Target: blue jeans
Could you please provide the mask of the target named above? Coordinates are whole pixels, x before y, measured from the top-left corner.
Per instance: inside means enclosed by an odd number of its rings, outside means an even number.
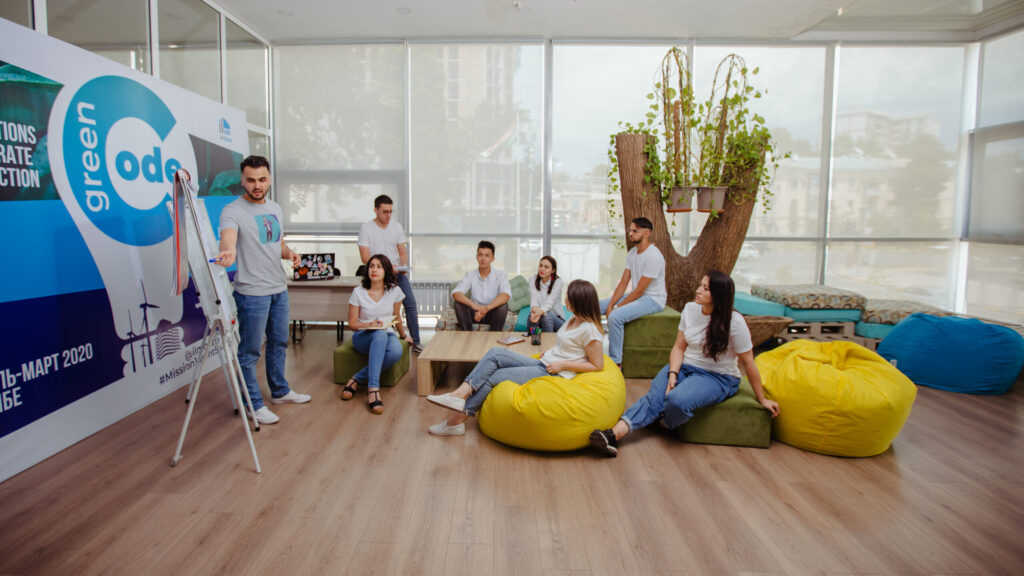
[[[661,311],[665,308],[649,296],[641,296],[640,298],[621,307],[616,307],[607,319],[608,328],[609,348],[608,356],[617,364],[622,364],[622,352],[625,324],[644,316],[654,314]],[[601,313],[605,315],[610,298],[600,300]]]
[[[289,309],[289,299],[287,290],[276,294],[264,296],[247,296],[235,291],[234,296],[238,311],[239,333],[238,359],[253,407],[257,410],[264,406],[256,371],[264,335],[266,336],[266,360],[265,364],[267,381],[272,397],[277,398],[287,395],[290,391],[285,375],[286,350],[288,337]]]
[[[367,390],[374,390],[380,387],[380,373],[395,364],[402,357],[403,349],[397,335],[386,330],[359,330],[352,337],[353,346],[357,351],[369,357],[368,364],[352,377],[358,382],[367,384]]]
[[[663,414],[666,425],[670,428],[675,428],[683,424],[693,416],[693,412],[702,407],[719,403],[736,394],[740,380],[738,377],[704,370],[684,363],[680,368],[676,387],[666,396],[665,392],[668,384],[669,364],[665,365],[651,383],[649,392],[628,408],[621,418],[628,426],[631,431],[645,427],[654,422]]]
[[[540,328],[542,332],[557,332],[566,321],[562,318],[549,311],[542,316],[539,323]],[[528,331],[531,332],[534,327],[539,325],[528,321]]]
[[[466,403],[464,409],[465,413],[472,416],[478,412],[494,385],[507,380],[520,384],[524,384],[533,378],[548,375],[546,368],[540,360],[501,348],[491,348],[464,380],[471,385],[474,391]]]
[[[399,273],[397,276],[397,285],[403,292],[405,296],[403,304],[405,310],[406,322],[409,333],[415,345],[420,344],[420,335],[419,330],[417,305],[411,284],[408,274]]]

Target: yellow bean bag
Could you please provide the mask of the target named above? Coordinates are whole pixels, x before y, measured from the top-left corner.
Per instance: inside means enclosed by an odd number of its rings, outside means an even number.
[[[478,426],[485,435],[502,443],[522,448],[545,451],[562,451],[579,449],[588,445],[592,430],[612,427],[624,411],[626,394],[624,377],[614,362],[605,355],[603,371],[578,374],[570,380],[555,375],[536,378],[522,385],[507,381],[496,384],[481,408],[478,419]]]
[[[766,395],[780,404],[780,413],[773,423],[773,438],[805,450],[824,454],[855,457],[872,456],[884,452],[896,437],[909,416],[916,394],[916,387],[910,380],[880,356],[855,343],[843,341],[821,342],[796,340],[757,356],[756,361]]]

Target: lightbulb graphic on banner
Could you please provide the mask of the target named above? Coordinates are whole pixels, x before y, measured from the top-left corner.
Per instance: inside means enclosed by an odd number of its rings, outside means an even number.
[[[62,199],[92,255],[107,291],[117,336],[126,342],[122,351],[125,375],[143,369],[184,348],[182,328],[175,326],[182,320],[182,298],[167,291],[173,271],[165,262],[173,229],[165,203],[172,193],[174,173],[182,167],[196,174],[196,161],[190,138],[163,101],[152,91],[138,82],[119,76],[102,76],[88,81],[76,90],[65,89],[56,99],[48,130],[58,145],[50,147],[52,170]]]

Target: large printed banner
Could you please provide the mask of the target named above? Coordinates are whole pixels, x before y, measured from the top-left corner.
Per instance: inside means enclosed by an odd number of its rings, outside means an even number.
[[[248,147],[244,113],[0,18],[0,238],[4,247],[0,290],[0,482],[187,383],[195,368],[206,323],[191,287],[182,295],[172,296],[171,218],[166,205],[173,191],[173,173],[187,168],[198,184],[215,228],[221,208],[240,191],[238,165]]]

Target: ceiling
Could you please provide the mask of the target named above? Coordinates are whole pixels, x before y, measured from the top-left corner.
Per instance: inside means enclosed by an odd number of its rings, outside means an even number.
[[[762,0],[298,0],[286,3],[278,0],[214,0],[223,9],[273,44],[376,39],[474,38],[631,39],[740,39],[775,40],[837,38],[856,33],[912,33],[912,39],[921,39],[930,34],[938,40],[972,40],[1005,29],[1024,25],[1024,0]]]

